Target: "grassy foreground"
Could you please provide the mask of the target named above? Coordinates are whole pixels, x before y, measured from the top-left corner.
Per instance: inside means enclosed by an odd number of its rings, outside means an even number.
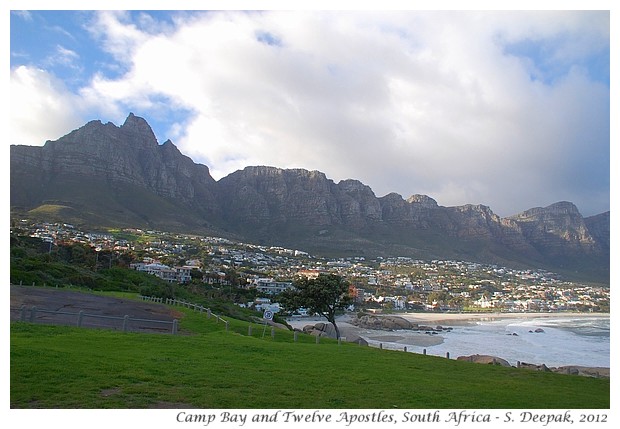
[[[10,353],[10,408],[233,408],[237,409],[290,408],[370,408],[374,409],[421,408],[564,408],[590,409],[610,407],[610,380],[476,364],[437,357],[371,348],[323,339],[316,345],[314,337],[299,334],[299,341],[293,343],[293,333],[278,330],[274,338],[258,324],[248,337],[248,323],[232,320],[226,333],[223,324],[184,309],[180,335],[142,334],[69,327],[12,323]]]

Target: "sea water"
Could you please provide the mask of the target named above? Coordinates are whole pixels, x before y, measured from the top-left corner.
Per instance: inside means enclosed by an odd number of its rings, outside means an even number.
[[[445,357],[448,352],[452,359],[462,356],[478,354],[495,356],[506,360],[515,367],[517,362],[528,363],[553,367],[573,365],[595,367],[610,367],[610,317],[575,317],[547,317],[492,319],[476,321],[471,321],[464,325],[454,325],[452,331],[440,333],[444,340],[442,344],[431,346],[420,346],[406,345],[409,352],[422,353],[425,349],[427,354]],[[381,346],[388,349],[403,349],[403,344],[412,344],[406,340],[408,336],[425,334],[408,331],[398,331],[398,336],[405,338],[396,342],[382,341]],[[378,346],[377,341],[369,341],[370,346]]]

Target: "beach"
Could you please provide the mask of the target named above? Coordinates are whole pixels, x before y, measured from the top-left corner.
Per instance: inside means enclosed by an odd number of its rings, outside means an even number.
[[[577,313],[573,312],[541,313],[441,313],[421,312],[383,315],[403,318],[414,324],[432,327],[433,331],[394,330],[390,331],[364,328],[350,324],[354,315],[343,315],[336,320],[342,336],[349,339],[363,338],[370,346],[440,356],[449,354],[452,358],[477,354],[493,355],[507,360],[515,366],[518,361],[553,366],[578,365],[609,368],[609,313]],[[298,329],[327,320],[320,318],[298,318],[289,320],[289,324]],[[440,326],[444,330],[434,330]]]

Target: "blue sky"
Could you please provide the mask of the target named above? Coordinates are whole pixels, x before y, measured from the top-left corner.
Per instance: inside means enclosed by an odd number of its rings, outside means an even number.
[[[397,11],[212,11],[124,11],[12,11],[10,14],[10,144],[42,145],[46,140],[54,140],[94,118],[120,125],[130,112],[147,119],[161,144],[168,138],[196,162],[207,165],[216,179],[251,164],[324,171],[334,181],[355,177],[371,187],[379,197],[391,192],[429,195],[441,205],[485,204],[502,217],[563,200],[574,201],[585,216],[610,209],[610,16],[608,11]]]

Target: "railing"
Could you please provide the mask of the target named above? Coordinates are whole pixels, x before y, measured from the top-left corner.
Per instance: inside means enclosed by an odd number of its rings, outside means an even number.
[[[132,318],[127,315],[122,317],[88,314],[81,311],[79,313],[47,310],[34,307],[31,308],[29,317],[27,317],[28,310],[23,306],[19,309],[20,313],[19,320],[34,322],[38,313],[73,316],[77,316],[77,326],[82,326],[84,318],[106,319],[111,320],[122,321],[122,329],[124,333],[130,330],[129,323],[132,322],[170,324],[172,334],[178,334],[178,320],[168,321],[149,319]],[[225,330],[229,332],[229,322],[222,317],[212,312],[210,308],[198,304],[176,299],[139,295],[138,298],[144,301],[175,306],[181,306],[201,313],[205,313],[207,318],[215,317],[216,323],[223,322],[225,326]],[[298,342],[298,337],[299,331],[295,330],[292,334],[292,338],[293,342]],[[247,336],[253,336],[253,325],[249,324],[247,330]],[[272,325],[270,335],[275,340],[276,329]],[[344,336],[337,340],[337,344],[340,345],[347,340]],[[262,331],[262,337],[265,337],[266,324],[259,327]],[[320,344],[321,337],[316,335],[315,340],[316,344]],[[379,343],[373,346],[383,350],[383,343]],[[446,352],[446,358],[450,359],[450,353]],[[422,354],[426,355],[428,350],[424,349]],[[403,351],[408,352],[408,347],[405,346]],[[104,326],[110,328],[109,324]],[[361,341],[357,344],[361,345]]]
[[[19,320],[23,322],[28,321],[34,324],[37,320],[37,316],[43,314],[49,314],[62,317],[55,319],[56,322],[63,320],[62,316],[72,316],[74,318],[64,318],[65,321],[75,320],[77,327],[83,327],[86,318],[97,319],[101,319],[109,321],[122,321],[122,331],[126,332],[130,331],[130,323],[135,322],[151,324],[156,324],[171,325],[171,333],[174,335],[178,333],[178,320],[174,319],[170,321],[150,319],[133,318],[127,315],[121,316],[110,316],[85,313],[84,311],[74,312],[41,309],[34,306],[27,310],[26,306],[22,305],[19,309]],[[113,327],[113,324],[108,323],[96,326],[108,328]],[[138,331],[141,329],[133,329]],[[27,315],[29,311],[29,317]]]
[[[167,305],[182,306],[187,308],[192,309],[201,313],[206,313],[207,318],[213,317],[216,319],[216,323],[219,322],[224,322],[226,331],[230,330],[229,329],[229,322],[220,316],[212,313],[211,309],[197,304],[184,301],[176,299],[156,297],[139,295],[139,298],[144,301],[154,302],[158,303],[162,303]]]

